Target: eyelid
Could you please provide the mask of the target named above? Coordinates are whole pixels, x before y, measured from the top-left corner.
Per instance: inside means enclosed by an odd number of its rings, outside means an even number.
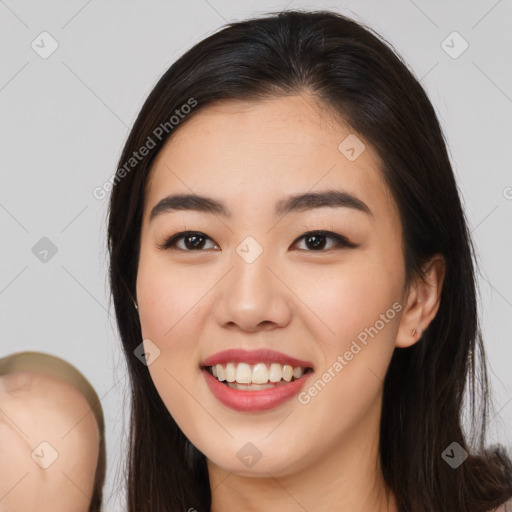
[[[318,253],[327,252],[333,249],[348,248],[357,248],[358,244],[353,243],[346,237],[340,234],[325,230],[318,229],[316,230],[310,230],[302,234],[293,241],[292,246],[302,239],[309,236],[318,235],[333,239],[336,243],[335,247],[325,250],[305,250],[304,252]],[[209,236],[199,231],[185,230],[176,233],[164,239],[164,241],[156,244],[157,248],[161,250],[176,250],[184,252],[204,252],[203,249],[194,250],[176,249],[175,245],[177,241],[188,236],[196,235],[202,238],[212,240],[218,247],[218,244]]]
[[[294,245],[300,240],[309,236],[318,235],[333,239],[337,242],[337,247],[354,248],[358,247],[358,245],[352,242],[346,237],[340,234],[325,230],[318,229],[316,230],[311,230],[306,232],[301,235],[294,241],[292,245]],[[310,250],[305,252],[327,252],[327,250],[323,250],[315,251]]]
[[[156,243],[157,248],[163,250],[176,250],[184,252],[202,252],[202,250],[193,251],[193,250],[176,249],[175,245],[177,241],[188,236],[196,235],[202,238],[208,239],[213,241],[213,239],[204,233],[198,231],[188,230],[184,230],[176,233],[168,237],[164,238],[163,242]]]

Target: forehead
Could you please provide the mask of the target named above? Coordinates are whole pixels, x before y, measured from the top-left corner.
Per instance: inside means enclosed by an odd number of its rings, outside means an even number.
[[[273,205],[285,195],[334,189],[347,191],[370,205],[377,215],[397,210],[382,176],[380,158],[371,145],[326,107],[309,95],[300,95],[272,98],[252,102],[229,100],[209,106],[198,112],[173,134],[154,161],[146,187],[145,200],[145,216],[153,205],[171,192],[195,193],[213,196],[227,204],[234,205],[231,210],[260,207]]]

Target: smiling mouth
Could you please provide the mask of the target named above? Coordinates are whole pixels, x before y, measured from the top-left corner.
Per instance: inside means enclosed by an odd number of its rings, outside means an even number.
[[[231,362],[212,366],[206,366],[202,368],[223,384],[232,389],[243,390],[245,391],[270,389],[288,384],[301,378],[305,375],[314,371],[311,367],[293,367],[289,365],[282,365],[278,363],[258,363],[254,365],[250,365],[246,363],[240,363]]]

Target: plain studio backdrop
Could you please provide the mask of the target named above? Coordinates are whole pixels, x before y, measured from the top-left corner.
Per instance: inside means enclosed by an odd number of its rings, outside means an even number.
[[[105,415],[108,460],[104,502],[106,512],[122,511],[124,501],[120,469],[126,450],[129,403],[127,398],[128,380],[108,290],[105,223],[108,199],[97,199],[92,193],[112,176],[129,130],[149,92],[163,72],[185,51],[225,23],[281,9],[304,8],[328,8],[364,22],[385,37],[405,59],[425,87],[442,123],[479,259],[482,325],[496,407],[490,417],[491,441],[512,445],[512,334],[512,253],[511,230],[512,208],[512,68],[512,3],[507,0],[487,0],[467,2],[427,2],[422,0],[301,2],[218,0],[163,1],[75,0],[67,2],[0,0],[0,39],[2,47],[0,73],[1,156],[0,221],[2,232],[2,257],[0,269],[1,330],[0,357],[22,350],[44,351],[70,361],[91,381],[101,399]]]

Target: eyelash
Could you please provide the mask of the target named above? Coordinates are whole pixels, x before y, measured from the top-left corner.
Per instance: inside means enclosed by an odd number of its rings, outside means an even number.
[[[336,246],[330,249],[310,250],[304,250],[307,252],[327,252],[332,249],[339,248],[337,249],[346,248],[355,248],[359,246],[351,242],[345,237],[341,235],[328,231],[320,230],[315,231],[310,231],[305,233],[296,239],[293,243],[294,246],[301,239],[318,235],[332,239],[336,242]],[[187,236],[197,236],[201,238],[213,240],[203,233],[194,231],[182,231],[171,236],[159,244],[157,244],[158,249],[165,250],[176,250],[186,252],[202,252],[203,249],[194,250],[186,249],[176,248],[177,241],[186,237]]]

